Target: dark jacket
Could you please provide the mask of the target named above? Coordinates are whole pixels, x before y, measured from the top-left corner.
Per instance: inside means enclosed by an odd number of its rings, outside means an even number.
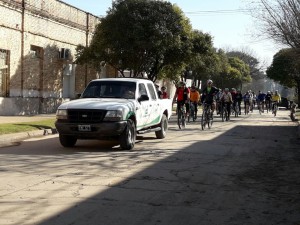
[[[214,101],[214,97],[219,91],[219,89],[213,86],[212,86],[209,92],[206,86],[202,91],[201,102],[204,103],[202,102],[212,103]]]

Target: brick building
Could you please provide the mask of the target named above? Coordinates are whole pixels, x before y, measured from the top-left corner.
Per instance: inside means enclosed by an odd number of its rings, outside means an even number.
[[[99,23],[99,18],[87,12],[81,10],[58,0],[0,0],[0,115],[19,115],[45,113],[53,113],[59,104],[66,99],[74,98],[76,94],[81,92],[89,80],[100,77],[96,70],[85,65],[77,65],[73,64],[76,46],[80,44],[87,46],[91,40],[96,24]]]

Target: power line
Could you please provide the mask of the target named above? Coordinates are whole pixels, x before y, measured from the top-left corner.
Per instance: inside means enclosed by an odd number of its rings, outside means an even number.
[[[185,14],[196,15],[201,15],[218,14],[233,14],[244,13],[248,13],[252,10],[248,9],[232,9],[230,10],[203,10],[195,11],[185,12]]]

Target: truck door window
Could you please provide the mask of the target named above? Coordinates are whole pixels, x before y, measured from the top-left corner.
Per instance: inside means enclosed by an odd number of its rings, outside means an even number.
[[[142,83],[140,83],[139,86],[139,95],[137,96],[141,97],[143,95],[147,95],[148,96],[146,88],[144,84]]]
[[[152,100],[156,100],[157,99],[156,94],[156,90],[155,90],[153,85],[150,83],[148,83],[147,86]]]

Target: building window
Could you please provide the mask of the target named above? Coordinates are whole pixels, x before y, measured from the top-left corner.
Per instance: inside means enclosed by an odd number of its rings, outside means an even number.
[[[8,87],[9,81],[9,52],[8,50],[0,49],[0,97],[8,97],[9,95],[9,91]]]
[[[32,45],[30,47],[30,53],[32,58],[42,58],[43,54],[43,48],[38,46]]]

